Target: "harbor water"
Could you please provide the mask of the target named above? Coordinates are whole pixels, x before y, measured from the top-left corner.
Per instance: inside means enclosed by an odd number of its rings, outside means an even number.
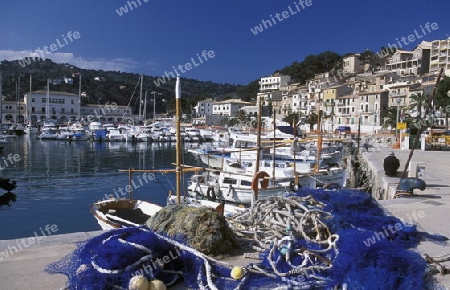
[[[175,160],[175,143],[131,143],[122,142],[114,143],[81,141],[73,142],[50,140],[38,140],[34,134],[9,139],[10,143],[0,153],[0,177],[16,181],[18,187],[12,191],[15,195],[15,201],[2,196],[0,207],[0,240],[47,235],[46,226],[57,230],[49,233],[54,234],[100,230],[99,226],[89,210],[91,203],[106,198],[111,195],[118,197],[129,197],[125,187],[129,183],[128,172],[118,172],[124,169],[173,169]],[[175,173],[146,175],[134,173],[132,187],[133,198],[146,200],[165,206],[169,190],[175,191]],[[183,149],[183,163],[191,165],[200,165],[201,161]],[[185,147],[196,145],[187,143]],[[183,183],[187,182],[188,175]]]

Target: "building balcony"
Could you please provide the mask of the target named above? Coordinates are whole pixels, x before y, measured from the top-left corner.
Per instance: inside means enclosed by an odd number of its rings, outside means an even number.
[[[274,81],[269,81],[261,82],[260,80],[259,84],[262,85],[273,85],[278,84],[281,82],[278,80],[272,80]]]

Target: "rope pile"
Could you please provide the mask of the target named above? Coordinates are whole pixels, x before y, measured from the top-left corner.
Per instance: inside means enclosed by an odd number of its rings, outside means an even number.
[[[246,211],[228,218],[230,226],[236,234],[242,246],[261,252],[270,266],[269,272],[274,273],[285,280],[299,281],[299,277],[309,277],[320,271],[326,271],[332,268],[332,262],[337,256],[338,252],[336,243],[339,239],[338,235],[332,233],[327,224],[333,219],[333,215],[323,210],[325,205],[309,195],[305,197],[292,196],[287,198],[279,197],[272,197],[257,201],[253,207]],[[244,257],[256,258],[253,253],[246,253]],[[258,268],[262,272],[269,273]]]
[[[327,243],[328,239],[332,236],[330,230],[324,221],[332,219],[332,215],[328,212],[322,211],[324,205],[311,196],[301,197],[292,196],[288,198],[276,197],[271,197],[266,199],[258,200],[252,208],[232,216],[227,219],[232,229],[244,244],[249,243],[256,242],[257,245],[252,248],[258,251],[263,251],[270,248],[278,239],[281,239],[287,235],[293,235],[295,239],[302,238],[308,241],[320,244]]]

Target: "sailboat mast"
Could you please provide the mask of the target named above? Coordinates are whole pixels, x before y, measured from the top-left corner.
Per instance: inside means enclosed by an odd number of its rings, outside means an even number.
[[[255,169],[254,174],[257,174],[259,171],[260,156],[261,148],[261,129],[262,123],[261,119],[262,111],[262,101],[260,97],[258,110],[257,133],[257,139],[256,143],[257,148],[256,153]],[[254,200],[255,202],[258,198],[258,191],[257,188],[254,192]],[[252,201],[252,205],[253,207],[253,203]]]
[[[48,121],[49,117],[49,87],[50,79],[47,79],[47,84],[46,99],[46,118],[47,120],[45,121]]]
[[[181,145],[180,147],[181,141],[181,123],[180,125],[181,117],[180,119],[181,113],[181,90],[180,77],[177,77],[176,82],[175,94],[176,96],[176,189],[177,203],[181,205],[181,196],[180,192],[181,184]]]
[[[274,108],[273,115],[273,158],[272,164],[273,170],[272,172],[273,184],[275,184],[275,178],[276,180],[275,174],[275,170],[276,148],[276,142],[275,144],[276,136],[276,111]]]
[[[0,125],[3,121],[2,110],[3,101],[2,90],[2,73],[0,70]]]
[[[20,114],[20,84],[21,79],[19,76],[18,81],[18,88],[17,92],[16,107],[16,114],[15,123],[16,125]]]
[[[29,111],[28,107],[31,107],[29,106],[30,105],[26,106],[26,115],[27,121],[31,126],[31,115],[30,117],[31,113]],[[26,99],[29,99],[31,102],[32,96],[32,76],[30,73],[30,94],[29,98]],[[31,111],[31,108],[30,109]]]
[[[314,170],[315,173],[319,172],[321,155],[322,143],[322,138],[321,119],[321,115],[322,111],[320,110],[319,109],[318,116],[318,136],[317,145],[316,160]]]
[[[143,83],[143,74],[141,74],[140,88],[139,103],[139,122],[142,121],[142,116],[141,112],[142,104],[142,99]]]
[[[143,114],[143,120],[145,121],[147,118],[147,89],[145,92],[144,99]]]

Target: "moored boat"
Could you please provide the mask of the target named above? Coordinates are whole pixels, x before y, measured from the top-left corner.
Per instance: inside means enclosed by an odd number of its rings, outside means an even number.
[[[161,206],[145,201],[140,200],[120,199],[112,199],[100,201],[92,204],[90,208],[91,213],[96,219],[98,223],[103,230],[108,230],[116,228],[143,226],[147,220],[162,208]]]

